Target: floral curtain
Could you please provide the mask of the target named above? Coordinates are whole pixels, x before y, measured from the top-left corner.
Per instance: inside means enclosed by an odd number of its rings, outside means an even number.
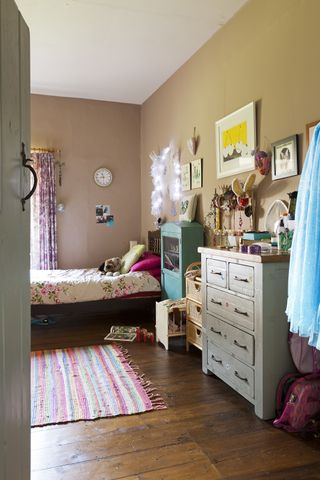
[[[37,174],[38,180],[38,185],[35,193],[31,199],[31,269],[57,269],[57,252],[56,229],[56,195],[55,172],[55,161],[53,153],[49,152],[35,152],[30,155],[33,161],[33,166]]]

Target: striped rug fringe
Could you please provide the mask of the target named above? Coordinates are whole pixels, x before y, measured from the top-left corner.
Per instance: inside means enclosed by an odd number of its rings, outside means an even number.
[[[122,356],[122,359],[120,356],[120,361],[124,364],[129,366],[130,369],[126,368],[127,373],[130,375],[130,370],[135,373],[136,377],[140,384],[147,394],[152,404],[153,410],[160,410],[167,409],[167,406],[162,397],[159,393],[155,393],[157,390],[157,388],[153,386],[151,381],[146,379],[144,373],[141,373],[140,369],[131,359],[129,352],[123,345],[117,344],[112,345],[118,349]]]

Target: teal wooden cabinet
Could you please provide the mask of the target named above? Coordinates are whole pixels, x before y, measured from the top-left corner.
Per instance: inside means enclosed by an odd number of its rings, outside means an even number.
[[[185,297],[185,279],[184,274],[189,264],[196,261],[200,261],[200,255],[197,251],[198,247],[203,245],[203,238],[204,234],[202,225],[196,222],[168,222],[161,226],[161,267],[162,299],[170,298],[174,300],[180,298]]]

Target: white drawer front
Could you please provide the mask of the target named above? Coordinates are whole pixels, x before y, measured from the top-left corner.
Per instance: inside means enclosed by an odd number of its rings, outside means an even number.
[[[215,374],[220,377],[241,394],[245,394],[253,399],[254,397],[254,370],[233,357],[222,349],[210,341],[208,341],[208,368]]]
[[[207,331],[208,337],[212,339],[217,344],[222,346],[228,353],[242,361],[251,365],[254,365],[254,337],[248,333],[230,325],[225,322],[214,317],[208,314],[207,317]]]
[[[211,284],[225,288],[227,287],[227,266],[226,262],[212,259],[207,259],[207,280],[206,278],[207,283],[211,283]]]
[[[251,330],[254,330],[254,305],[253,301],[237,297],[236,295],[215,289],[213,287],[207,286],[207,293],[206,297],[207,303],[206,307],[209,312],[215,315],[217,315],[228,320],[236,325],[242,326]]]
[[[201,305],[194,303],[188,299],[187,300],[187,315],[189,319],[200,325],[202,325],[202,309]]]
[[[229,263],[229,289],[233,291],[238,292],[250,296],[254,296],[254,268],[250,266],[247,266],[239,264]]]

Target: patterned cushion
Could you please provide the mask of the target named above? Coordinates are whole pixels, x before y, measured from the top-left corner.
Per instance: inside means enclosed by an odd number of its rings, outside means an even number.
[[[186,221],[191,222],[194,220],[196,211],[197,201],[197,197],[196,193],[191,195],[186,196],[181,200],[180,211],[179,220],[182,221]]]

